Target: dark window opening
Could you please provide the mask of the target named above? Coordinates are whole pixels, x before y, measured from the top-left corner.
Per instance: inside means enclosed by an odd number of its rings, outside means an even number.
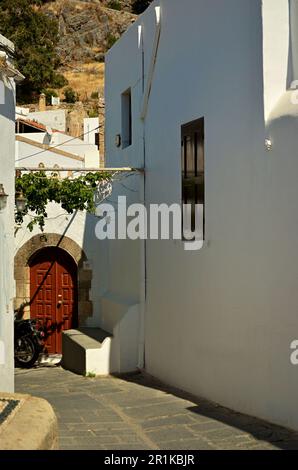
[[[182,150],[181,154],[182,164],[182,204],[191,206],[191,221],[190,226],[192,232],[199,231],[203,241],[205,237],[205,166],[204,143],[204,118],[199,119],[182,126],[181,131],[181,140]],[[183,219],[183,228],[185,228],[185,213]]]
[[[126,148],[132,145],[132,100],[131,89],[128,89],[127,91],[122,94],[122,148]]]
[[[99,150],[100,148],[100,137],[99,133],[95,133],[95,145],[96,145]]]

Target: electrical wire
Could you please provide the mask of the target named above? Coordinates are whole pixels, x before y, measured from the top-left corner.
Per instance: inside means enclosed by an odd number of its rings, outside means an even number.
[[[48,151],[50,151],[68,143],[85,136],[96,130],[100,129],[100,126],[97,127],[87,132],[82,134],[77,137],[74,137],[66,141],[56,145],[40,151],[22,158],[16,160],[16,163],[27,159],[44,153]]]

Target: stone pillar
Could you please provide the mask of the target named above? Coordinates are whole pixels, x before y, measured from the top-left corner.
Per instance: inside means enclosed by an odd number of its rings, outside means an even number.
[[[87,116],[87,114],[82,103],[80,102],[76,102],[72,110],[67,114],[66,118],[66,122],[67,132],[70,136],[83,139],[84,127],[84,120]]]
[[[41,95],[40,93],[39,102],[39,111],[46,111],[46,96],[43,92]]]

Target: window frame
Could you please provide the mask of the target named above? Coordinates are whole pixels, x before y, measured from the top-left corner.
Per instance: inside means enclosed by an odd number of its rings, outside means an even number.
[[[121,146],[123,150],[129,147],[133,144],[133,136],[132,103],[132,91],[131,87],[124,91],[121,95]]]
[[[191,230],[194,231],[195,227],[195,210],[196,204],[201,204],[203,207],[203,216],[202,225],[203,241],[205,241],[205,230],[206,200],[205,169],[205,118],[201,116],[201,118],[191,121],[185,124],[181,125],[181,199],[182,205],[187,204],[193,204],[191,222]],[[184,230],[184,221],[185,217],[183,210],[182,219],[182,237],[185,241]],[[190,156],[187,155],[188,142],[190,142]],[[189,196],[192,192],[194,196],[193,200]],[[191,167],[190,174],[188,168]],[[193,160],[191,165],[188,163]],[[201,151],[199,152],[200,147],[201,147]]]

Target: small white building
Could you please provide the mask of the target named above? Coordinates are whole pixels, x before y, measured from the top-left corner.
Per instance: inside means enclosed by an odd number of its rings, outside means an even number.
[[[1,139],[0,152],[0,183],[1,187],[0,192],[0,391],[13,392],[14,388],[14,367],[13,324],[14,320],[13,311],[14,283],[13,265],[14,247],[14,201],[15,197],[14,182],[15,128],[14,120],[15,114],[15,81],[22,78],[21,74],[15,69],[12,62],[12,58],[14,51],[14,45],[0,34],[0,135]],[[2,193],[8,195],[7,201]]]
[[[15,278],[16,282],[15,311],[23,318],[37,318],[52,327],[57,327],[47,341],[47,353],[59,355],[62,351],[62,331],[83,326],[94,328],[99,325],[100,295],[105,289],[104,274],[101,270],[103,256],[95,248],[99,243],[94,234],[97,218],[93,215],[82,212],[74,212],[71,216],[57,203],[48,203],[46,223],[42,233],[37,225],[31,233],[27,226],[34,214],[26,216],[23,224],[15,230]],[[47,130],[38,123],[26,120],[23,127],[24,132],[16,135],[16,146],[15,159],[16,169],[26,172],[35,169],[45,170],[49,168],[58,171],[59,178],[76,178],[82,174],[80,170],[99,168],[99,154],[96,146],[57,131]]]
[[[53,161],[53,153],[57,155],[62,153],[70,154],[73,160],[77,158],[83,162],[83,166],[90,168],[99,168],[99,152],[97,146],[89,143],[81,139],[72,137],[56,130],[44,126],[39,123],[29,120],[19,121],[19,127],[23,123],[25,127],[24,132],[17,133],[16,138],[16,162],[18,167],[23,166],[27,166],[28,160],[32,166],[38,166],[40,162],[40,155],[47,158],[48,153],[52,154],[51,164],[62,165],[61,157]],[[43,152],[38,152],[39,148]],[[64,167],[66,162],[63,161]]]
[[[33,112],[29,112],[28,117],[29,119],[38,121],[48,127],[59,130],[59,131],[64,132],[66,131],[66,111],[63,109],[54,109],[56,110],[37,111]]]
[[[130,345],[129,355],[131,367],[145,367],[147,372],[172,385],[239,411],[293,428],[298,429],[297,391],[298,387],[298,369],[290,360],[292,342],[298,338],[298,271],[297,248],[298,218],[297,96],[290,88],[293,81],[298,79],[298,0],[293,0],[183,0],[156,0],[106,55],[106,166],[129,166],[146,168],[144,188],[142,178],[130,178],[130,190],[140,190],[134,194],[119,186],[119,194],[127,194],[131,201],[142,202],[144,194],[146,207],[153,203],[182,204],[187,173],[185,163],[195,164],[201,178],[197,198],[204,207],[205,228],[203,249],[196,251],[185,251],[183,241],[137,241],[115,240],[108,244],[108,291],[102,299],[101,326],[111,332],[126,318],[124,329]]]
[[[97,145],[99,150],[99,117],[94,117],[96,118],[85,118],[84,121],[84,141],[90,144]]]

